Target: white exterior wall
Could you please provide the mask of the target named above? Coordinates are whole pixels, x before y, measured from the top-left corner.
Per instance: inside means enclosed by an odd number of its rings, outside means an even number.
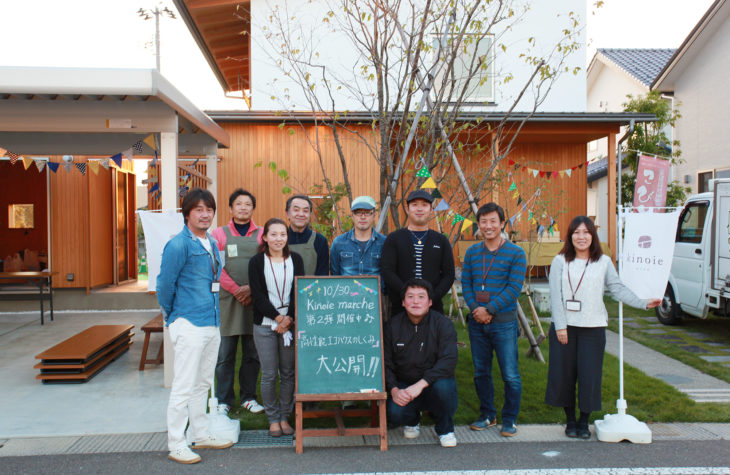
[[[675,81],[674,98],[682,103],[678,107],[682,117],[677,121],[674,133],[679,142],[685,164],[676,166],[674,176],[680,183],[684,184],[684,175],[690,175],[690,182],[684,186],[691,186],[694,194],[698,191],[697,173],[701,171],[726,169],[730,167],[730,145],[727,121],[730,104],[730,90],[727,86],[727,76],[730,69],[730,57],[727,50],[730,45],[730,19],[726,19],[716,32],[689,62]]]
[[[537,39],[533,54],[547,55],[560,38],[562,29],[571,27],[567,12],[574,11],[585,25],[586,2],[582,0],[563,0],[559,2],[531,2],[530,9],[519,22],[494,42],[507,45],[507,52],[495,48],[497,78],[513,73],[515,79],[504,85],[495,82],[495,105],[488,110],[507,111],[531,72],[518,55],[525,52],[531,37]],[[334,18],[329,24],[322,21],[328,11],[338,4],[337,0],[316,2],[300,2],[295,0],[278,4],[288,4],[287,17],[293,18],[286,27],[295,30],[301,30],[302,51],[316,50],[320,56],[311,56],[311,62],[325,65],[345,81],[341,90],[335,90],[335,110],[359,111],[373,109],[372,104],[361,104],[355,95],[347,93],[348,86],[359,83],[361,89],[374,87],[373,83],[363,83],[359,68],[358,54],[347,35],[333,31]],[[265,36],[274,3],[266,0],[252,0],[252,49],[251,53],[252,85],[251,97],[253,110],[312,110],[299,85],[285,76],[277,64],[276,48],[272,48]],[[579,74],[563,73],[539,108],[538,111],[584,112],[586,108],[585,99],[585,27],[577,39],[581,45],[571,56],[567,65],[571,71],[575,67],[580,67]],[[516,110],[521,111],[532,110],[534,91],[529,90]],[[333,109],[323,88],[317,88],[324,110]],[[321,70],[312,69],[313,77],[321,78]],[[524,5],[527,0],[516,0],[516,5]]]

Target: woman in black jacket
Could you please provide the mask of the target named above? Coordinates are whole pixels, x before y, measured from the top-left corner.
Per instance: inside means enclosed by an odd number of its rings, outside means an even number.
[[[293,340],[295,311],[294,306],[294,277],[304,275],[303,259],[296,253],[290,252],[287,242],[287,227],[283,219],[273,218],[266,222],[263,232],[263,241],[260,247],[260,252],[249,261],[249,278],[254,311],[254,339],[262,369],[261,386],[262,399],[270,425],[269,436],[279,437],[283,434],[290,435],[295,432],[287,420],[292,411],[295,385],[295,361]],[[280,377],[278,404],[276,391],[277,373]]]

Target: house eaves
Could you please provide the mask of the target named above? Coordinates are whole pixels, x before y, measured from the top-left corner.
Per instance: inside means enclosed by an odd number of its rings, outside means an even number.
[[[651,89],[667,93],[674,93],[674,84],[677,78],[683,71],[697,52],[702,48],[714,33],[730,15],[730,5],[727,0],[716,0],[709,8],[685,39],[664,68],[651,85]]]

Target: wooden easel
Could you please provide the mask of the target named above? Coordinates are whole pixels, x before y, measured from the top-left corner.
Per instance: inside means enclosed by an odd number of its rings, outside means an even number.
[[[380,441],[380,451],[388,450],[387,436],[386,407],[387,393],[383,392],[373,393],[317,394],[295,394],[295,407],[296,453],[303,454],[303,437],[341,436],[379,435]],[[343,409],[337,406],[332,409],[326,409],[304,410],[304,402],[327,402],[329,401],[370,401],[370,408]],[[336,423],[337,427],[328,429],[303,429],[303,419],[334,418]],[[345,428],[344,417],[370,417],[370,427]]]

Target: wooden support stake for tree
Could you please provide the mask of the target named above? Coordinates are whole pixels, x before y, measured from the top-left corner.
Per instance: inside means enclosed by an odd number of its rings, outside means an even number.
[[[527,356],[534,356],[540,363],[545,363],[544,357],[542,355],[539,345],[534,336],[531,329],[528,321],[521,307],[518,302],[517,306],[518,320],[530,344],[530,349],[526,352]]]
[[[525,291],[531,311],[532,316],[532,320],[535,325],[538,326],[540,334],[537,338],[538,345],[542,343],[546,338],[543,328],[537,314],[531,295],[530,287],[525,285]]]

